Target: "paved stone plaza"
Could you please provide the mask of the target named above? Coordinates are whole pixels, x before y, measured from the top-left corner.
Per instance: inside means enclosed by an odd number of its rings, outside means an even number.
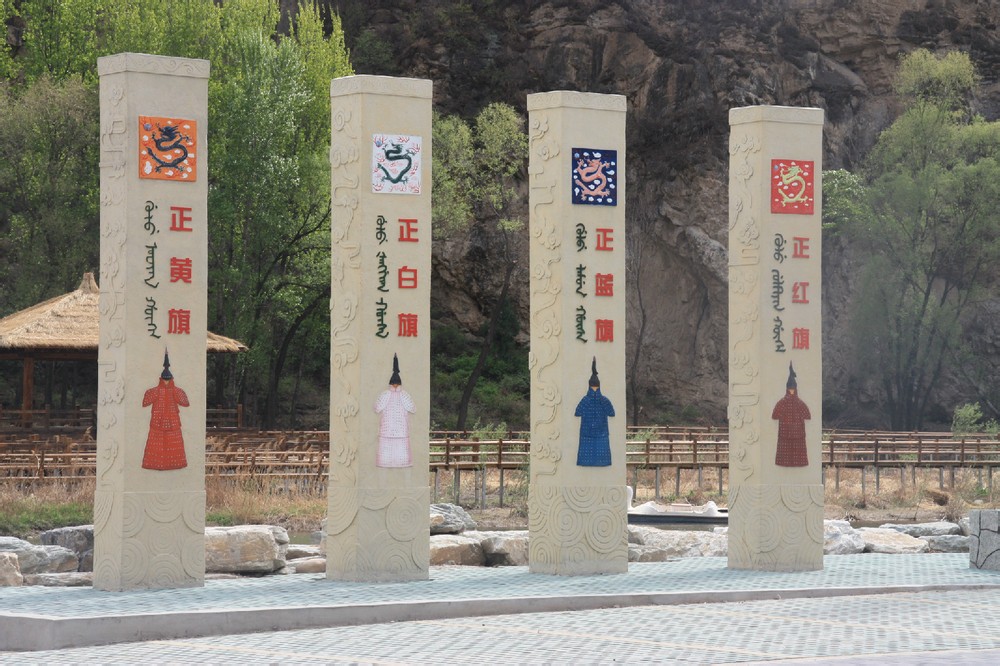
[[[601,663],[647,661],[687,663],[747,663],[777,660],[823,660],[859,657],[870,663],[921,663],[998,663],[1000,652],[1000,573],[970,570],[965,554],[878,555],[826,556],[824,571],[783,573],[729,570],[725,558],[694,558],[662,563],[631,564],[628,575],[559,577],[529,574],[524,567],[493,568],[433,567],[429,581],[383,584],[336,582],[314,575],[207,581],[204,588],[113,593],[84,588],[9,587],[0,596],[0,640],[8,647],[13,636],[34,635],[55,644],[69,636],[72,648],[0,653],[0,663],[232,662],[335,663]],[[93,646],[124,638],[143,641]]]

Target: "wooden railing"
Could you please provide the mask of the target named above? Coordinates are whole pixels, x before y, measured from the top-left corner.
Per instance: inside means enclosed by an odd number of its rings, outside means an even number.
[[[992,491],[993,468],[1000,467],[1000,439],[981,434],[955,438],[950,433],[833,431],[825,432],[821,452],[824,478],[832,476],[839,487],[841,469],[861,469],[863,485],[866,471],[873,471],[877,488],[883,474],[895,469],[900,475],[922,468],[938,469],[942,488],[948,472],[953,486],[955,469],[972,468],[986,472],[985,485]],[[329,467],[329,433],[325,431],[261,431],[209,429],[206,442],[206,474],[285,478],[298,481],[323,483]],[[626,446],[626,467],[633,480],[644,470],[654,470],[658,497],[662,474],[672,474],[678,491],[682,472],[693,471],[716,477],[721,494],[729,464],[728,432],[708,428],[631,428]],[[83,478],[95,474],[96,447],[91,430],[40,433],[30,430],[9,427],[0,429],[0,478]],[[457,487],[462,471],[511,470],[527,471],[531,454],[527,432],[509,432],[501,438],[479,439],[470,433],[440,431],[431,433],[428,464],[437,485],[441,471],[452,472]]]

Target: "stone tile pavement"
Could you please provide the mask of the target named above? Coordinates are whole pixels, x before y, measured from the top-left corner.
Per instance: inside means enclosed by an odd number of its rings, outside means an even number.
[[[970,570],[965,554],[826,556],[824,571],[796,573],[729,571],[724,558],[692,558],[663,563],[631,564],[628,575],[565,577],[530,575],[525,568],[433,567],[429,581],[403,584],[338,583],[313,575],[208,581],[203,589],[110,593],[84,588],[10,588],[0,591],[0,651],[33,631],[42,638],[34,651],[0,652],[0,663],[118,663],[154,660],[158,663],[436,663],[607,663],[647,661],[662,663],[751,663],[778,660],[811,663],[1000,663],[1000,573]]]

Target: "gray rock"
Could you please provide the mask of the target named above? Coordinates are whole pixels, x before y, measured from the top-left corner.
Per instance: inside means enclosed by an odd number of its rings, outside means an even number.
[[[481,566],[485,564],[485,556],[480,540],[463,534],[441,534],[430,536],[430,565],[456,565]]]
[[[968,536],[970,535],[970,516],[966,516],[961,518],[958,523],[961,529],[961,534]]]
[[[943,521],[935,521],[937,522],[910,524],[884,524],[879,527],[882,529],[891,529],[915,537],[955,535],[962,534],[962,529],[960,525],[955,523]]]
[[[477,529],[477,524],[470,515],[462,507],[451,504],[430,504],[430,534],[458,534],[464,531],[473,531]]]
[[[630,543],[628,549],[628,562],[662,562],[675,560],[679,558],[670,556],[665,550],[654,546],[648,546]]]
[[[208,527],[205,531],[205,571],[213,573],[274,573],[285,567],[286,561],[286,553],[289,540],[286,530],[279,527],[263,525],[244,525],[232,527]]]
[[[57,545],[72,550],[81,556],[88,551],[92,551],[94,547],[94,525],[83,525],[72,527],[66,527],[49,530],[41,533],[40,540],[43,545]]]
[[[473,532],[466,532],[462,535],[472,538],[479,538],[483,553],[486,566],[528,566],[528,548],[529,534],[527,530],[511,531]]]
[[[315,556],[292,560],[288,561],[286,569],[290,570],[289,573],[326,573],[326,557]]]
[[[848,521],[838,520],[824,520],[824,554],[833,555],[856,554],[864,552],[865,542],[862,536],[852,527]]]
[[[92,586],[93,572],[67,572],[65,573],[48,573],[30,574],[24,577],[25,580],[24,585],[55,587],[77,587]]]
[[[287,561],[290,561],[304,558],[317,557],[321,556],[322,554],[318,545],[293,544],[289,544],[287,548],[285,557]]]
[[[19,559],[15,553],[11,552],[0,552],[0,587],[10,587],[23,585],[24,580],[19,567]]]
[[[0,552],[12,552],[17,555],[21,575],[40,573],[57,573],[77,570],[79,562],[77,555],[72,551],[61,546],[37,546],[18,538],[12,537],[0,537]]]
[[[951,535],[931,536],[922,536],[918,538],[927,542],[929,546],[929,552],[950,553],[969,552],[970,546],[970,537],[958,534]]]
[[[927,542],[892,529],[874,528],[858,528],[857,531],[865,541],[865,552],[869,552],[889,554],[907,554],[927,552],[929,546]]]
[[[726,556],[728,551],[728,535],[723,533],[699,531],[663,530],[647,527],[630,525],[628,529],[630,534],[630,542],[638,545],[654,547],[664,551],[666,557]]]

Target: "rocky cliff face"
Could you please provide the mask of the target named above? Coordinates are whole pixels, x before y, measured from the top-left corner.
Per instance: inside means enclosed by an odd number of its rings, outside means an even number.
[[[728,110],[742,105],[771,104],[822,107],[826,112],[824,169],[856,167],[899,110],[889,85],[899,54],[918,48],[967,50],[984,79],[979,111],[991,121],[1000,115],[1000,42],[996,35],[1000,4],[987,0],[700,0],[691,3],[656,0],[465,0],[334,0],[331,4],[341,13],[358,72],[425,77],[435,80],[435,105],[446,113],[473,113],[490,100],[507,101],[523,111],[527,93],[561,89],[623,94],[628,98],[628,221],[643,239],[643,259],[637,279],[648,319],[639,368],[644,422],[683,410],[721,423],[725,416],[727,365],[727,218]],[[477,331],[491,302],[490,238],[475,234],[435,250],[435,310],[439,316]],[[842,362],[852,270],[849,250],[830,243],[825,291],[826,388],[847,409],[864,408],[868,399]],[[515,299],[526,323],[527,274],[520,274]],[[629,326],[632,340],[637,328],[637,293],[632,293]]]

